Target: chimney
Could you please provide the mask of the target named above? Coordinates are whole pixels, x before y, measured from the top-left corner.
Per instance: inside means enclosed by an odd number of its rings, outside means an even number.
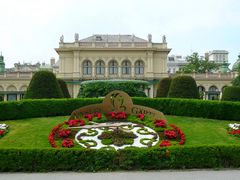
[[[55,58],[53,56],[50,60],[51,67],[52,66],[55,64]]]

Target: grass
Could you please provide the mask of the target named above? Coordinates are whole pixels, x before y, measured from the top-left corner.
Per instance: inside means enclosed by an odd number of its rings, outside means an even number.
[[[8,147],[15,147],[38,148],[43,148],[50,147],[48,140],[48,136],[53,127],[58,124],[68,119],[67,115],[66,117],[60,116],[62,117],[33,118],[29,119],[18,120],[0,121],[0,123],[7,123],[10,127],[10,132],[0,139],[0,148]],[[226,121],[209,119],[188,117],[172,116],[167,116],[168,122],[174,124],[182,129],[186,136],[186,145],[202,145],[206,144],[210,145],[235,144],[240,144],[240,138],[238,138],[228,134],[227,133],[226,129],[229,123],[235,123],[232,121]]]

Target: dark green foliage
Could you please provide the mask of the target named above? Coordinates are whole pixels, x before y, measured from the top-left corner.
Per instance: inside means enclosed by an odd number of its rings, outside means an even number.
[[[167,97],[168,95],[169,88],[171,83],[171,78],[169,77],[165,78],[163,78],[158,85],[157,92],[157,97]]]
[[[134,103],[134,104],[141,105],[153,108],[158,110],[168,115],[173,115],[195,117],[200,117],[213,119],[226,120],[233,120],[240,121],[240,102],[213,101],[207,101],[191,99],[182,99],[160,98],[132,98]],[[89,98],[85,98],[83,99],[52,99],[30,100],[25,100],[9,102],[0,102],[0,120],[21,119],[25,118],[59,116],[70,115],[72,111],[79,108],[87,105],[101,103],[103,99]]]
[[[237,76],[234,80],[233,78],[232,85],[235,86],[239,86],[240,88],[240,76]]]
[[[169,90],[168,97],[173,98],[192,98],[199,99],[199,93],[197,88],[196,81],[190,76],[178,76],[174,78],[173,78],[171,82],[171,84]]]
[[[231,87],[226,87],[223,92],[222,99],[224,101],[240,101],[240,87],[234,86],[229,86]]]
[[[70,98],[70,95],[66,84],[64,80],[60,79],[57,79],[57,80],[62,91],[64,99],[65,98]]]
[[[62,92],[55,76],[52,72],[46,71],[37,71],[32,78],[25,95],[24,98],[27,99],[34,99],[53,98],[62,98],[63,96]]]
[[[61,171],[89,171],[93,172],[96,171],[129,170],[144,170],[167,169],[181,169],[204,168],[240,168],[240,146],[234,145],[213,145],[211,146],[185,146],[181,147],[175,146],[167,148],[161,148],[157,147],[149,148],[140,148],[132,147],[117,151],[113,150],[74,149],[26,149],[22,148],[14,149],[0,149],[0,172],[16,172],[20,171],[27,172]]]
[[[103,97],[107,95],[110,92],[114,90],[120,90],[124,91],[128,94],[133,97],[146,97],[146,95],[144,92],[148,85],[148,82],[144,81],[124,80],[118,80],[120,81],[114,80],[98,80],[94,81],[82,82],[81,87],[79,92],[78,97]]]

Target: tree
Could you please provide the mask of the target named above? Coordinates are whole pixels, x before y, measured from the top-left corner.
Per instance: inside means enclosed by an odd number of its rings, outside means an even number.
[[[165,78],[163,78],[158,85],[157,92],[157,97],[167,97],[169,89],[171,82],[171,78],[169,77]]]
[[[178,76],[174,78],[173,77],[169,90],[168,97],[173,98],[194,98],[199,99],[199,92],[197,87],[196,82],[191,76]]]
[[[231,82],[233,86],[237,86],[240,87],[240,75],[238,75],[235,79],[234,78],[232,82]]]
[[[226,87],[223,92],[222,99],[224,101],[240,101],[240,87],[232,86],[228,87]]]
[[[214,62],[209,61],[209,59],[208,58],[204,59],[200,57],[199,57],[198,53],[193,53],[192,55],[188,56],[187,56],[186,60],[188,63],[188,64],[184,66],[184,67],[180,69],[180,72],[186,73],[190,73],[194,72],[199,73],[205,73],[206,71],[210,72],[218,69],[218,65]]]
[[[33,99],[52,98],[63,98],[63,94],[61,89],[55,76],[52,72],[48,71],[39,71],[35,73],[31,80],[25,95],[24,98],[27,99]]]
[[[64,99],[65,98],[70,98],[71,97],[68,90],[67,86],[64,80],[61,79],[57,79],[57,80],[62,91]]]

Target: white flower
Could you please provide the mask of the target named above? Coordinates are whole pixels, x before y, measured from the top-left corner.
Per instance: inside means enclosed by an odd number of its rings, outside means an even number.
[[[231,129],[236,130],[240,129],[240,124],[234,123],[235,124],[230,124],[228,125]]]
[[[4,124],[0,124],[0,129],[4,130],[8,128],[8,125]]]

